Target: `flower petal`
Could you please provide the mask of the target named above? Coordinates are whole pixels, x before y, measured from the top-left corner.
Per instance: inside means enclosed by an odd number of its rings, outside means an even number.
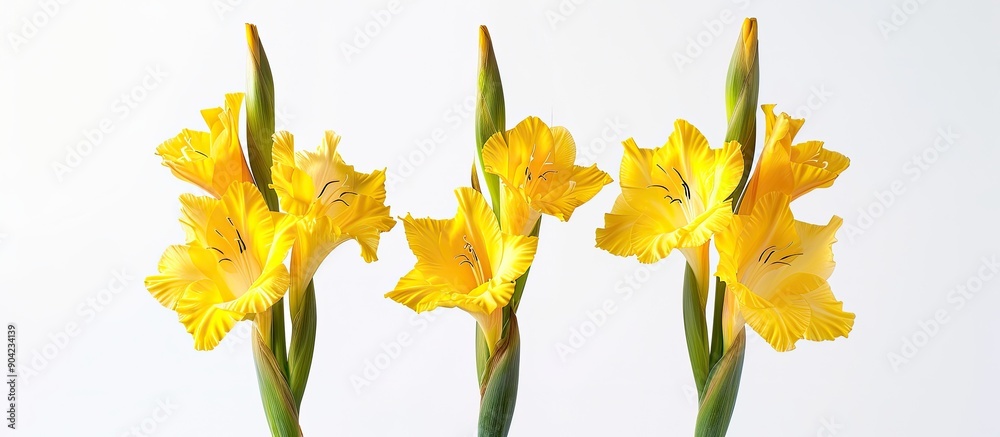
[[[595,164],[588,167],[571,165],[566,181],[561,184],[550,184],[548,191],[533,200],[532,205],[541,212],[555,217],[563,221],[567,221],[578,206],[582,205],[591,199],[606,185],[613,181],[608,174],[602,171]]]
[[[823,141],[809,141],[792,146],[790,153],[791,168],[794,179],[794,187],[791,195],[793,199],[797,198],[817,188],[825,188],[831,186],[839,175],[849,167],[851,161],[847,157],[837,152],[829,150],[823,148]]]
[[[168,309],[175,310],[177,305],[187,287],[192,283],[207,278],[191,259],[188,252],[189,246],[173,245],[167,248],[163,254],[159,263],[158,274],[147,277],[145,281],[146,287],[155,299]]]
[[[824,281],[823,285],[814,289],[802,296],[810,307],[811,313],[810,321],[804,335],[805,339],[813,341],[829,341],[834,340],[838,337],[847,337],[854,326],[855,314],[843,311],[843,303],[835,298],[828,283]]]
[[[177,309],[180,321],[192,335],[195,341],[195,350],[209,350],[214,349],[236,323],[242,319],[245,315],[221,309],[216,305],[222,302],[222,296],[215,283],[207,280],[202,280],[191,284],[178,302]]]
[[[181,217],[180,221],[185,232],[187,245],[196,243],[202,246],[207,246],[207,235],[209,231],[209,219],[211,215],[220,203],[218,199],[210,196],[198,196],[187,193],[180,195],[181,209]]]
[[[292,134],[286,131],[280,131],[273,135],[274,142],[272,152],[272,183],[270,187],[274,189],[279,198],[281,209],[288,213],[298,215],[304,215],[316,197],[315,184],[311,176],[297,168],[295,163],[294,138]]]
[[[770,299],[763,298],[738,283],[733,284],[727,283],[727,287],[737,299],[740,311],[747,323],[767,341],[775,350],[782,352],[794,349],[797,341],[802,338],[809,324],[811,313],[810,307],[803,295],[821,286],[824,281],[812,275],[795,275],[781,284],[778,289],[774,290]]]
[[[622,195],[618,195],[610,213],[605,214],[605,227],[596,230],[596,246],[615,255],[626,257],[637,254],[632,244],[635,223],[642,217],[642,213],[631,207]]]

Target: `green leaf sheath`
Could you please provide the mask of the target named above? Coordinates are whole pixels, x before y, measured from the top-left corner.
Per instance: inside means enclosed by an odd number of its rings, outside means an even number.
[[[738,393],[745,352],[745,329],[741,329],[733,343],[710,373],[699,407],[696,423],[695,437],[724,437],[726,433],[732,417]]]
[[[311,280],[304,293],[303,307],[294,316],[292,322],[292,334],[289,355],[289,373],[291,390],[295,400],[296,408],[300,408],[308,379],[315,347],[316,331],[316,297],[314,285]]]
[[[478,433],[478,437],[506,437],[509,432],[515,407],[518,386],[519,368],[520,341],[516,315],[511,314],[507,333],[498,344],[497,349],[486,365],[486,371],[481,387],[481,402]]]
[[[257,374],[260,393],[272,437],[288,437],[301,436],[302,432],[298,424],[298,416],[292,395],[274,357],[261,337],[259,331],[255,328],[252,348]]]
[[[687,264],[685,271],[683,290],[683,317],[686,342],[697,391],[701,396],[709,370],[709,359],[708,340],[705,307],[701,299],[698,278],[691,265]]]

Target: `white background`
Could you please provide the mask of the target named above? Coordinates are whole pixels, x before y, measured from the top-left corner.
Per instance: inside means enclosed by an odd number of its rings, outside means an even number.
[[[995,2],[894,0],[822,2],[762,1],[663,2],[559,1],[407,1],[385,26],[370,24],[386,0],[274,5],[262,1],[66,2],[50,17],[36,0],[5,0],[0,25],[0,162],[0,323],[17,322],[20,342],[19,430],[2,436],[120,436],[141,425],[161,436],[268,435],[244,325],[212,353],[196,352],[175,315],[152,300],[142,285],[168,244],[181,242],[177,196],[197,189],[175,180],[152,153],[158,144],[186,127],[204,129],[198,110],[222,104],[224,93],[245,89],[245,21],[258,24],[274,74],[280,127],[291,129],[302,147],[315,147],[326,128],[343,134],[342,154],[362,171],[385,167],[400,178],[387,195],[394,215],[447,217],[454,213],[453,188],[467,183],[474,139],[471,104],[476,82],[479,23],[490,27],[502,73],[509,127],[530,114],[569,128],[581,150],[617,179],[622,140],[630,136],[647,148],[663,144],[676,117],[690,120],[718,147],[725,132],[723,80],[743,16],[760,19],[760,101],[808,119],[799,139],[820,139],[853,161],[833,188],[815,192],[793,205],[797,218],[821,224],[837,213],[855,230],[841,229],[832,289],[858,319],[850,338],[822,344],[802,342],[796,351],[778,354],[752,334],[730,436],[996,435],[998,287],[982,260],[997,256],[997,124],[999,9]],[[681,318],[682,257],[674,254],[652,271],[594,248],[594,233],[618,193],[616,181],[563,224],[548,216],[519,316],[523,341],[520,390],[511,436],[628,436],[691,435],[695,412]],[[424,319],[382,296],[414,263],[400,226],[382,237],[378,263],[364,264],[354,243],[341,246],[318,273],[319,331],[315,361],[301,416],[307,436],[474,436],[478,404],[472,319],[460,311],[441,310]],[[66,155],[106,118],[112,129],[75,161]],[[350,57],[344,51],[366,25],[378,31]],[[393,359],[378,356],[402,333],[412,339]],[[359,388],[351,381],[377,360],[385,368]],[[607,301],[617,309],[595,330],[587,322]],[[582,327],[587,335],[568,356],[556,350]],[[919,323],[938,314],[948,321],[926,334]],[[896,186],[898,194],[884,207],[875,194]],[[120,270],[127,276],[124,287],[107,288]],[[421,151],[416,142],[433,136],[444,139]],[[940,130],[959,136],[934,148]],[[969,299],[956,293],[959,285],[980,290]],[[122,94],[142,96],[125,112]],[[166,75],[158,81],[144,77],[157,69]],[[57,175],[54,164],[75,164]],[[23,19],[44,24],[32,32]]]

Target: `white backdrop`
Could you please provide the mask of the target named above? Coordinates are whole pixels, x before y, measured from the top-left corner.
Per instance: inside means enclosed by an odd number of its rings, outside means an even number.
[[[622,140],[630,136],[647,148],[663,144],[676,117],[692,121],[718,147],[725,131],[723,80],[743,16],[760,19],[761,101],[808,119],[800,139],[820,139],[853,161],[833,188],[815,192],[795,204],[797,218],[824,224],[833,213],[844,217],[832,287],[858,319],[849,340],[801,344],[796,351],[780,354],[752,335],[730,436],[998,435],[995,412],[1000,355],[995,348],[998,255],[996,102],[1000,100],[997,2],[896,0],[821,2],[786,1],[628,2],[590,0],[498,1],[404,1],[388,13],[389,0],[274,4],[258,0],[69,2],[4,0],[0,27],[0,133],[0,200],[0,322],[18,324],[21,367],[18,431],[0,433],[25,436],[121,436],[145,425],[148,436],[267,435],[248,342],[242,325],[213,353],[197,353],[176,316],[151,299],[141,283],[168,244],[181,242],[177,196],[196,189],[174,179],[153,154],[155,146],[184,127],[204,129],[198,110],[222,104],[224,93],[245,89],[245,21],[258,24],[274,73],[279,127],[293,130],[302,147],[316,145],[327,128],[343,134],[342,154],[362,171],[385,167],[397,177],[387,196],[394,214],[445,217],[454,213],[453,188],[467,183],[474,140],[472,114],[480,24],[489,25],[501,67],[509,126],[530,114],[569,128],[580,147],[580,161],[597,163],[617,179]],[[564,224],[547,217],[519,317],[523,338],[521,382],[512,436],[691,435],[696,410],[681,321],[682,259],[675,254],[651,270],[594,248],[594,233],[618,192],[616,181]],[[301,416],[307,436],[474,436],[478,404],[472,318],[459,311],[436,311],[422,318],[382,296],[414,263],[400,226],[383,236],[378,263],[364,264],[354,243],[340,247],[318,273],[319,331],[315,361]]]

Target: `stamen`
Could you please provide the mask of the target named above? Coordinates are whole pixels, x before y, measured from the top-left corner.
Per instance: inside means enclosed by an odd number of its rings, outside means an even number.
[[[669,198],[670,200],[669,204],[676,203],[674,202],[681,203],[682,203],[681,199],[675,198],[668,194],[669,195],[664,196],[664,200],[665,199]]]
[[[194,152],[199,154],[207,158],[208,156],[208,155],[196,149],[193,149]]]
[[[544,172],[538,177],[544,180],[548,180],[545,177],[546,174],[551,173],[558,173],[558,171],[554,170],[549,170]]]
[[[245,243],[240,234],[239,230],[234,228],[235,232],[236,231],[239,250],[241,254],[245,251],[247,247]]]
[[[773,248],[777,247],[773,245],[764,249],[764,251],[762,251],[758,258],[758,262],[761,262],[765,252],[772,248]]]
[[[684,189],[685,194],[686,198],[690,200],[691,196],[690,191],[690,189],[688,185],[683,177],[676,168],[673,168],[673,169],[677,175],[681,180],[683,189]]]
[[[222,255],[224,256],[226,254],[223,251],[215,247],[208,247],[208,249],[210,249],[214,250],[218,252]]]
[[[321,198],[322,197],[324,193],[326,188],[331,184],[336,183],[341,181],[337,180],[333,180],[326,183],[321,190],[321,191],[317,197],[317,198]]]
[[[342,202],[344,205],[349,206],[351,206],[345,200],[338,198],[339,199],[335,199],[331,202],[331,206],[334,203],[338,202]]]
[[[669,193],[670,192],[669,188],[666,187],[662,185],[656,184],[652,184],[650,185],[649,185],[645,188],[649,188],[656,187],[661,188],[665,190]]]
[[[797,253],[793,254],[787,255],[781,258],[780,259],[780,260],[784,260],[790,257],[795,256],[800,256],[804,254],[802,253]]]
[[[225,261],[229,261],[234,263],[235,265],[235,262],[228,258],[222,258],[217,262],[221,264],[221,262]]]
[[[358,193],[349,191],[344,191],[337,197],[342,197],[346,194],[358,195]]]

